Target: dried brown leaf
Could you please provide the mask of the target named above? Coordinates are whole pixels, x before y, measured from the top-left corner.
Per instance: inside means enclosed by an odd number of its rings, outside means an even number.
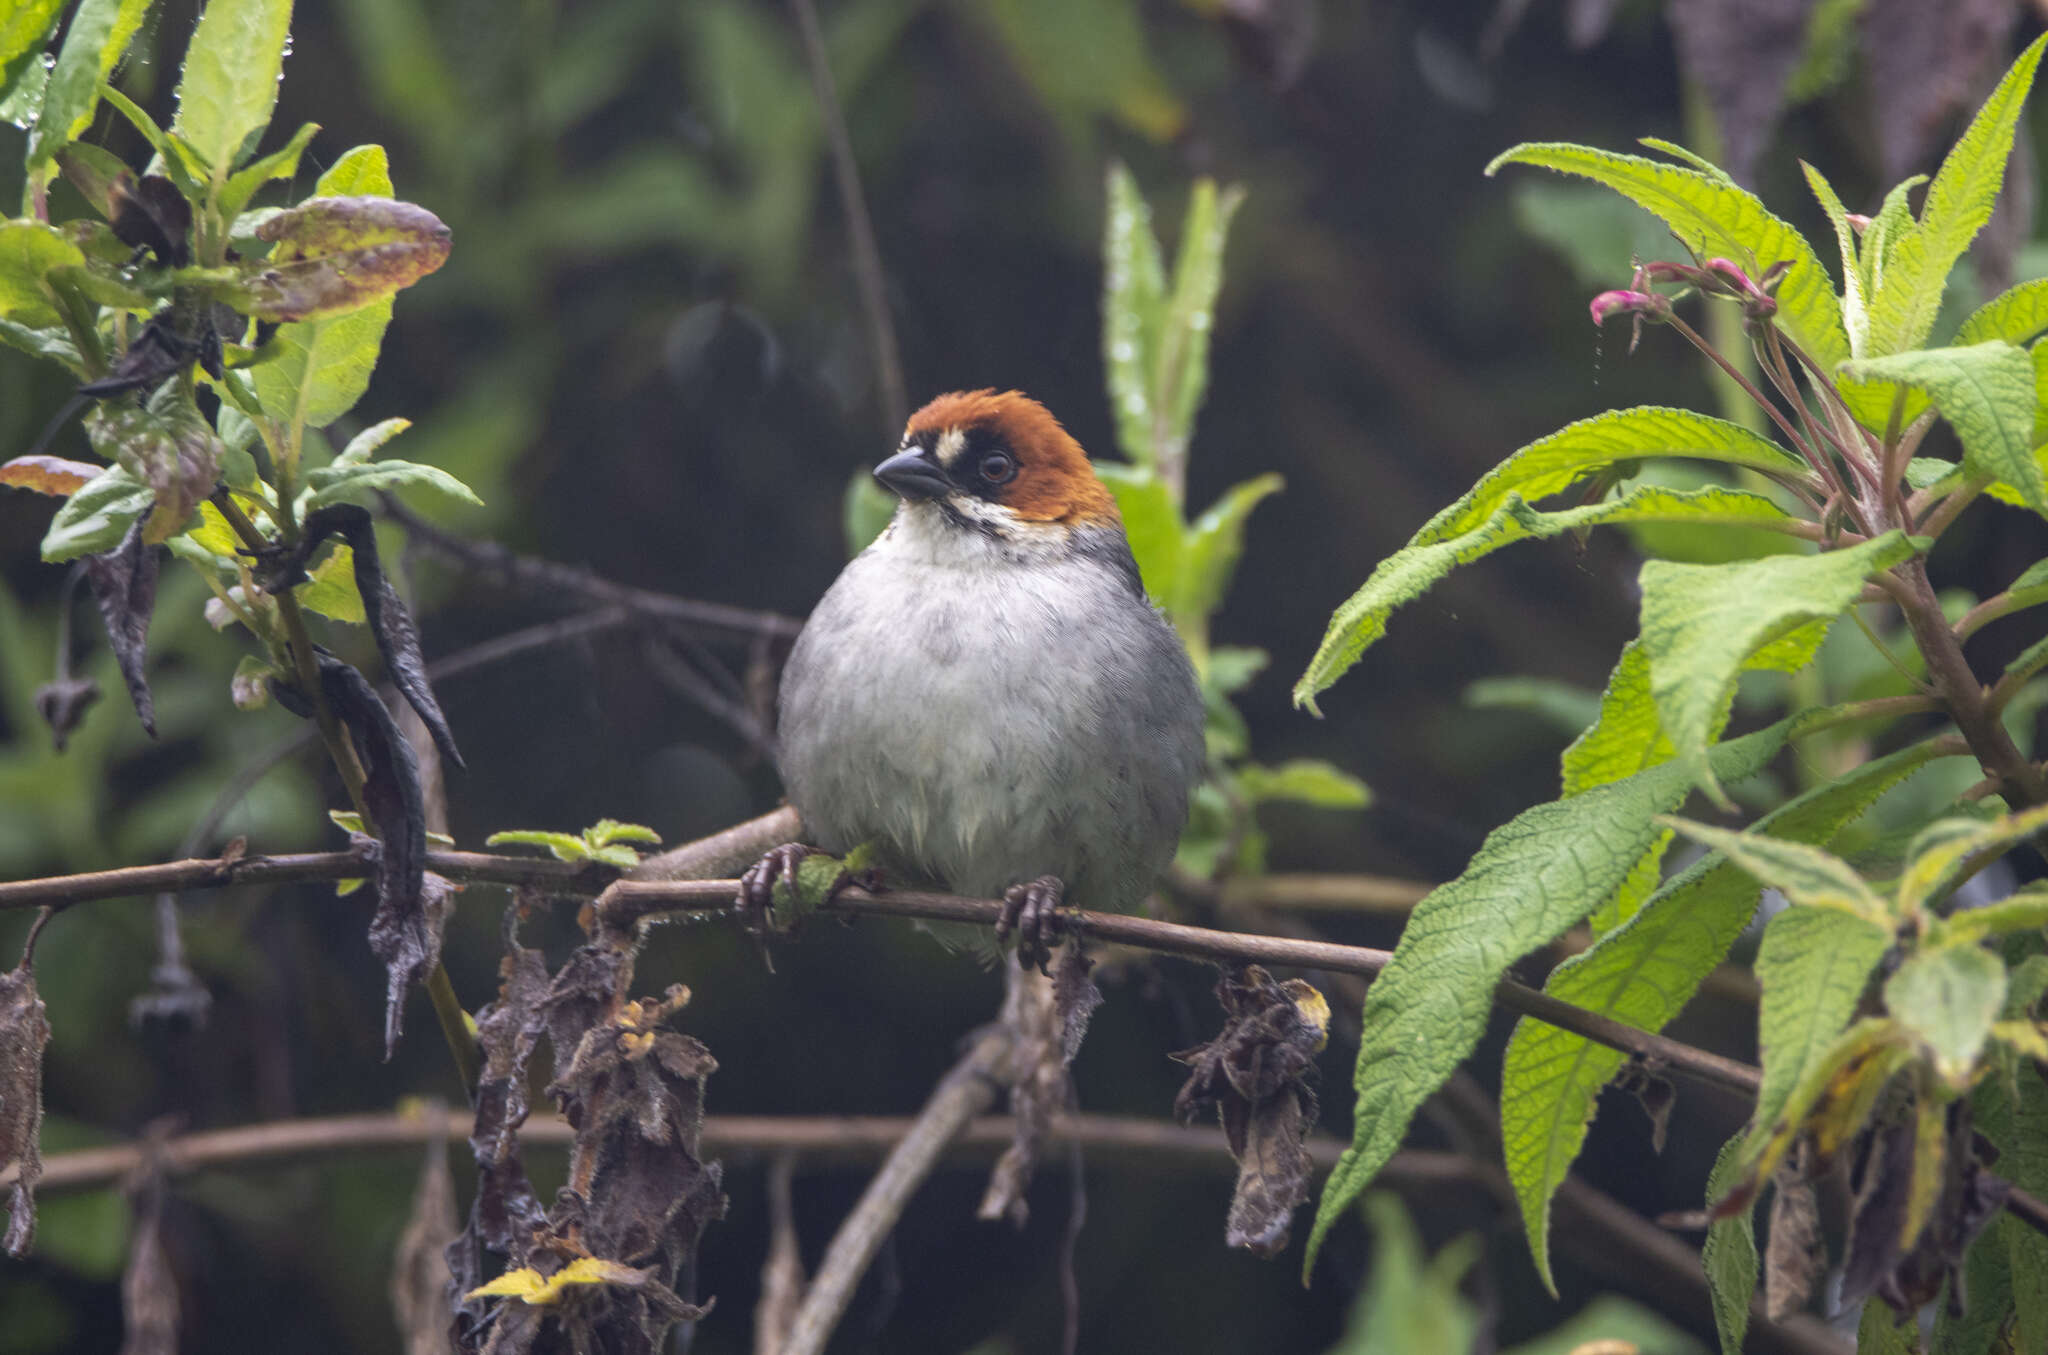
[[[325,197],[311,199],[270,217],[258,229],[258,237],[275,243],[269,258],[245,279],[242,303],[249,313],[265,320],[288,323],[353,311],[411,284],[442,266],[451,250],[450,231],[434,214],[414,204],[381,197]]]
[[[455,1196],[449,1164],[445,1108],[435,1105],[428,1111],[434,1132],[427,1146],[409,1220],[394,1257],[390,1293],[404,1355],[451,1355],[448,1297],[452,1278],[445,1252],[458,1236]]]
[[[1676,1087],[1657,1069],[1633,1059],[1615,1079],[1614,1085],[1636,1098],[1651,1124],[1651,1144],[1654,1152],[1662,1153],[1666,1142],[1671,1114],[1676,1102]]]
[[[1175,1102],[1175,1115],[1184,1125],[1214,1105],[1240,1172],[1226,1226],[1226,1244],[1271,1257],[1287,1246],[1293,1212],[1307,1197],[1307,1180],[1312,1163],[1303,1141],[1316,1121],[1315,1057],[1327,1040],[1328,1008],[1318,991],[1301,979],[1277,984],[1262,967],[1248,966],[1219,980],[1216,991],[1227,1018],[1221,1033],[1209,1043],[1171,1056],[1192,1069]]]
[[[1947,1144],[1941,1156],[1943,1181],[1926,1223],[1909,1249],[1899,1244],[1915,1191],[1915,1163],[1924,1156],[1912,1114],[1894,1114],[1872,1132],[1863,1148],[1844,1259],[1840,1303],[1853,1306],[1875,1292],[1903,1317],[1927,1304],[1960,1275],[1965,1251],[2001,1209],[2012,1186],[1988,1170],[1987,1146],[1972,1129],[1967,1101],[1958,1101],[1946,1112]]]
[[[0,485],[26,489],[53,496],[68,496],[105,469],[100,466],[48,455],[35,454],[17,457],[0,464]]]
[[[39,1145],[42,1116],[42,1054],[51,1034],[43,1003],[39,997],[32,970],[25,964],[0,977],[0,1186],[8,1189],[9,1224],[0,1244],[12,1258],[26,1255],[33,1241],[35,1222],[34,1189],[43,1172]]]
[[[155,737],[153,698],[145,672],[147,633],[153,613],[159,569],[159,552],[147,542],[144,522],[140,519],[129,528],[120,545],[113,551],[86,557],[82,564],[108,634],[110,645],[144,730]]]
[[[122,1281],[124,1337],[120,1355],[176,1355],[181,1307],[177,1282],[163,1245],[161,1224],[164,1189],[160,1166],[151,1173],[137,1195],[130,1250]]]
[[[1775,1322],[1804,1307],[1827,1260],[1821,1241],[1817,1197],[1807,1174],[1809,1167],[1806,1153],[1799,1153],[1782,1166],[1774,1178],[1775,1190],[1769,1215],[1767,1244],[1763,1275],[1766,1311]]]
[[[1068,1105],[1071,1096],[1065,1051],[1071,1020],[1086,1027],[1085,993],[1069,992],[1070,1013],[1061,1012],[1058,981],[1026,964],[1013,952],[1005,961],[1006,996],[999,1021],[1014,1034],[1008,1072],[1008,1100],[1012,1121],[1012,1140],[994,1166],[976,1215],[983,1220],[1007,1219],[1020,1228],[1028,1220],[1029,1208],[1026,1196],[1054,1117]],[[1092,989],[1076,940],[1062,942],[1058,966],[1071,990],[1078,983]],[[1073,976],[1076,962],[1081,966],[1079,980]]]

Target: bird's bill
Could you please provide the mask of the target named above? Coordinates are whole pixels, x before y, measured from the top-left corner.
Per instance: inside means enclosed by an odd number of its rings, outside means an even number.
[[[941,497],[951,492],[952,486],[945,474],[928,453],[920,451],[907,451],[896,454],[883,462],[873,472],[877,480],[891,491],[906,500],[915,501]]]

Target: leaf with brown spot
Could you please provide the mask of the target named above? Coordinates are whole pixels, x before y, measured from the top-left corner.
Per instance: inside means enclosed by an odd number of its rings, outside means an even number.
[[[43,1173],[39,1142],[42,1117],[42,1054],[51,1034],[43,1003],[39,997],[32,970],[26,964],[0,976],[0,1186],[8,1190],[9,1223],[0,1245],[15,1259],[26,1255],[33,1241],[35,1225],[34,1190]]]
[[[53,496],[66,497],[101,473],[104,467],[48,455],[24,455],[0,464],[0,485],[26,489]]]
[[[288,322],[321,318],[354,311],[415,282],[442,266],[451,250],[449,228],[423,207],[385,197],[318,197],[271,216],[258,227],[258,238],[275,243],[269,259],[252,267],[244,282],[241,308],[260,319]]]
[[[142,726],[153,739],[156,733],[152,696],[145,671],[147,633],[153,613],[161,554],[154,545],[146,544],[144,522],[138,518],[115,551],[86,557],[82,564],[108,634],[110,644]]]
[[[102,404],[86,416],[84,424],[95,450],[120,464],[155,493],[154,507],[144,523],[143,542],[156,546],[184,530],[217,481],[220,444],[214,432],[192,408],[174,403],[162,411],[120,402]],[[176,369],[184,359],[176,359],[165,374]]]
[[[1327,1040],[1327,1028],[1307,1015],[1328,1008],[1314,988],[1299,979],[1277,984],[1262,967],[1250,966],[1220,979],[1215,992],[1227,1016],[1222,1032],[1211,1042],[1170,1056],[1192,1069],[1173,1106],[1176,1117],[1185,1125],[1214,1105],[1240,1171],[1225,1229],[1225,1243],[1270,1258],[1286,1248],[1294,1210],[1306,1200],[1311,1161],[1304,1140],[1316,1121],[1315,1056]]]

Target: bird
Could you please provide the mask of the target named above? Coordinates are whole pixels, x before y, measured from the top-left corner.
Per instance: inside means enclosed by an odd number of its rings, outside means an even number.
[[[1044,969],[1059,907],[1128,912],[1138,908],[1173,855],[1205,763],[1204,702],[1185,644],[1148,598],[1113,496],[1078,443],[1045,406],[1019,391],[987,389],[941,394],[910,416],[899,447],[872,472],[900,500],[886,529],[844,568],[805,623],[783,671],[778,701],[778,769],[811,842],[772,849],[743,878],[738,906],[766,915],[775,885],[815,850],[838,856],[864,846],[884,881],[1004,899],[997,944],[1016,931],[1021,962]]]

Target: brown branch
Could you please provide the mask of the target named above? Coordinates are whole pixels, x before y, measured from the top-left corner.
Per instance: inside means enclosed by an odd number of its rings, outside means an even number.
[[[835,179],[852,246],[855,275],[869,332],[878,389],[891,438],[906,422],[909,412],[898,347],[888,310],[884,274],[850,138],[829,63],[829,56],[812,0],[789,0],[789,7],[800,34],[809,75],[831,153]]]
[[[389,495],[382,497],[381,514],[405,528],[412,543],[472,574],[554,597],[571,597],[592,605],[623,607],[636,614],[744,638],[763,635],[786,643],[793,640],[803,624],[798,619],[771,612],[702,601],[614,583],[584,568],[519,554],[493,542],[470,540],[439,529]]]

